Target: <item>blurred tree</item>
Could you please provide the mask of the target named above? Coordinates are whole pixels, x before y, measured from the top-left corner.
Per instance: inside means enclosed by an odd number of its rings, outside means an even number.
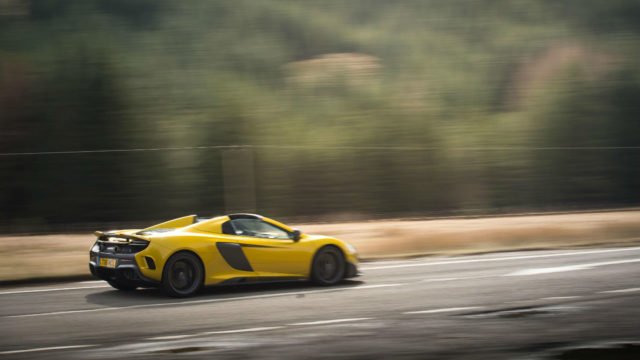
[[[608,2],[503,1],[369,0],[307,2],[294,0],[234,1],[33,0],[0,13],[0,151],[0,225],[12,231],[76,223],[160,220],[189,213],[217,214],[225,209],[221,148],[186,150],[182,147],[249,145],[254,159],[257,211],[270,215],[307,217],[350,213],[368,217],[487,212],[535,209],[638,205],[638,112],[639,86],[637,1],[619,0]],[[143,149],[159,150],[10,156],[6,153]]]

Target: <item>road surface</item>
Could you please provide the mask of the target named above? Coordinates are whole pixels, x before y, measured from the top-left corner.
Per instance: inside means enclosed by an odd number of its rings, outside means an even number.
[[[5,288],[0,289],[0,359],[171,359],[175,358],[258,359],[342,358],[347,359],[614,359],[640,359],[640,247],[622,248],[512,252],[456,257],[427,257],[404,260],[362,263],[363,276],[335,287],[323,288],[301,282],[206,288],[198,297],[186,299],[167,298],[154,288],[121,293],[100,281]]]

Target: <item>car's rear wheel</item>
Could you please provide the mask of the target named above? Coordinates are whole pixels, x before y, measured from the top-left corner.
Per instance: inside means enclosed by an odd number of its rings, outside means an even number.
[[[136,289],[138,287],[135,285],[116,280],[107,280],[107,281],[113,288],[124,291],[132,291]]]
[[[317,284],[326,286],[336,284],[344,278],[345,270],[346,267],[343,253],[337,248],[333,246],[325,246],[318,251],[314,257],[311,274],[311,280]]]
[[[164,267],[162,282],[162,288],[167,295],[175,297],[185,297],[195,294],[201,288],[203,281],[203,270],[199,258],[194,254],[187,252],[179,252],[170,257]]]

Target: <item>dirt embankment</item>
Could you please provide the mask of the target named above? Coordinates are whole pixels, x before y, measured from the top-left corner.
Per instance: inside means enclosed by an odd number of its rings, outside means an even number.
[[[587,246],[626,246],[640,243],[640,211],[622,211],[614,212],[500,217],[468,219],[398,220],[320,224],[301,224],[296,226],[306,233],[330,235],[348,241],[357,248],[362,258],[401,256],[424,254],[455,254],[537,248],[553,248]],[[24,236],[0,236],[0,281],[40,278],[88,275],[88,252],[95,239],[92,233],[80,234]]]

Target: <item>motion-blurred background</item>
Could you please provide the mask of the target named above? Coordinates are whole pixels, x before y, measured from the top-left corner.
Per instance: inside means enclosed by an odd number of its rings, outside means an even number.
[[[231,211],[254,211],[271,217],[309,221],[315,219],[360,219],[621,207],[640,205],[640,2],[633,0],[587,1],[578,0],[492,1],[366,0],[334,1],[0,0],[0,231],[8,233],[69,231],[101,224],[163,220],[188,214],[213,215]]]

